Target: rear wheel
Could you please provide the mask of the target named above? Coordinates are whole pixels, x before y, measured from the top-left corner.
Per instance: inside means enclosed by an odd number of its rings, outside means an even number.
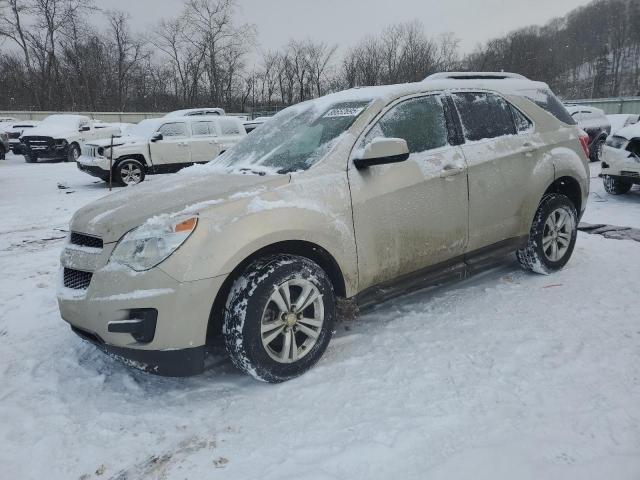
[[[603,176],[603,181],[604,187],[606,192],[613,195],[619,195],[628,193],[632,187],[633,183],[629,181],[607,175]]]
[[[600,162],[602,158],[602,155],[605,143],[605,138],[600,138],[602,139],[597,140],[593,147],[590,151],[590,158],[591,162]]]
[[[277,383],[299,376],[313,366],[321,357],[326,349],[332,335],[336,312],[336,302],[332,284],[324,271],[315,263],[303,257],[288,255],[277,255],[254,261],[235,282],[231,290],[225,310],[223,332],[226,347],[235,366],[259,380]]]
[[[560,194],[548,194],[542,200],[537,211],[531,228],[528,242],[525,247],[517,251],[517,257],[520,264],[524,269],[543,274],[548,274],[562,269],[570,259],[576,242],[578,221],[575,207],[567,196]]]
[[[129,159],[121,161],[116,167],[113,181],[124,186],[134,185],[142,182],[145,178],[144,167],[141,162],[134,159]]]

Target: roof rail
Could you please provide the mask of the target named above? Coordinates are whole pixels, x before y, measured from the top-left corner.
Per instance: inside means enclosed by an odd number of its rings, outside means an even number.
[[[499,80],[508,79],[529,80],[524,76],[516,73],[502,72],[439,72],[429,76],[424,80],[441,80],[445,79],[466,80]]]

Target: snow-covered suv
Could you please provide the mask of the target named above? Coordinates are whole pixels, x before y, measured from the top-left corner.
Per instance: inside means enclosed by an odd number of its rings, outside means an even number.
[[[165,117],[158,119],[147,119],[134,126],[128,128],[125,135],[117,139],[88,142],[77,162],[78,169],[109,182],[111,172],[112,181],[121,185],[132,185],[142,182],[147,174],[167,173],[175,172],[191,164],[208,162],[238,143],[246,134],[241,121],[232,117],[208,116],[190,116],[186,117]]]
[[[630,191],[634,184],[640,185],[640,124],[633,124],[618,131],[612,136],[608,138],[603,152],[602,167],[601,171],[605,189],[609,194],[616,195],[626,194]]]
[[[59,305],[62,316],[79,335],[133,365],[157,374],[184,375],[203,371],[207,340],[221,334],[234,365],[263,381],[280,382],[302,374],[320,359],[329,343],[336,319],[349,307],[370,305],[400,293],[464,276],[516,252],[522,268],[546,274],[560,270],[571,258],[590,187],[586,137],[545,84],[512,78],[490,80],[467,78],[348,90],[286,108],[209,165],[190,168],[172,176],[114,194],[82,208],[71,218],[70,238],[63,251]]]
[[[66,161],[76,161],[80,155],[81,148],[86,142],[121,135],[120,128],[95,121],[86,116],[69,114],[56,114],[47,117],[38,125],[24,133],[21,137],[23,154],[27,163],[33,163],[42,158],[47,159],[62,159]]]

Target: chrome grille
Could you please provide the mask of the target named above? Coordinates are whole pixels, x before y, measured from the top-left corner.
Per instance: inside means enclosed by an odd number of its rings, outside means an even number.
[[[103,249],[103,241],[101,238],[88,235],[76,232],[71,232],[71,239],[70,237],[71,244],[93,248]]]
[[[81,152],[83,156],[94,157],[98,156],[97,153],[97,147],[89,145],[85,145],[82,149]]]
[[[64,268],[64,287],[79,290],[86,289],[88,288],[92,278],[92,273],[68,268]]]
[[[48,137],[27,136],[29,137],[23,137],[23,142],[28,146],[30,150],[34,151],[43,150],[47,150],[53,148],[54,144],[53,138]]]

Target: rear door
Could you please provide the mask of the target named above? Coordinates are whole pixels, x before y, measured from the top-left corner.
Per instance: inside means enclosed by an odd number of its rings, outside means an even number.
[[[191,154],[189,144],[189,133],[185,122],[167,122],[160,127],[158,131],[163,136],[162,140],[155,141],[150,143],[150,150],[152,163],[157,169],[161,171],[165,170],[169,171],[180,166],[182,164],[191,163]]]
[[[484,92],[453,92],[452,97],[462,124],[465,141],[462,147],[468,166],[469,190],[469,235],[468,252],[522,236],[523,212],[528,211],[528,192],[527,183],[531,178],[537,165],[533,123],[518,109],[496,94]]]
[[[388,108],[373,124],[357,146],[357,151],[378,137],[406,139],[411,154],[409,159],[403,162],[357,170],[350,161],[348,173],[352,199],[353,218],[357,244],[360,289],[387,282],[464,254],[468,233],[468,204],[466,164],[459,146],[453,145],[447,123],[444,106],[440,95],[427,95],[405,99]]]
[[[217,157],[220,153],[220,148],[216,139],[218,134],[215,124],[211,121],[200,120],[191,122],[192,136],[190,143],[191,153],[191,161],[194,163],[201,163],[210,161]]]

